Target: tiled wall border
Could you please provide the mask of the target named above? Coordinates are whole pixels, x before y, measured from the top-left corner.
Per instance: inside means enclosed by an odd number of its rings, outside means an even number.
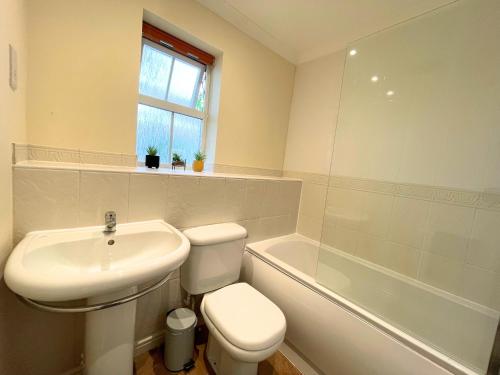
[[[70,149],[44,146],[27,144],[19,144],[13,143],[13,164],[29,160],[85,164],[134,167],[138,164],[136,155]],[[254,175],[280,177],[283,175],[282,170],[251,167],[220,164],[206,164],[206,170],[213,171],[217,173]]]
[[[311,173],[305,172],[294,171],[288,170],[284,170],[283,172],[283,176],[285,177],[301,179],[304,183],[309,183],[327,186],[329,177],[328,175]]]
[[[136,167],[136,155],[102,152],[51,147],[27,144],[19,144],[13,143],[13,164],[29,160],[86,164],[119,166]]]
[[[218,173],[239,174],[253,175],[270,176],[279,177],[283,176],[283,171],[281,170],[270,169],[251,167],[238,166],[221,164],[214,164],[213,167],[214,172]]]
[[[380,180],[375,180],[360,178],[356,178],[345,176],[331,176],[293,171],[284,171],[283,176],[302,179],[304,183],[310,183],[332,187],[378,193],[437,202],[447,204],[500,211],[500,193],[486,191],[482,192],[436,186],[393,182]]]

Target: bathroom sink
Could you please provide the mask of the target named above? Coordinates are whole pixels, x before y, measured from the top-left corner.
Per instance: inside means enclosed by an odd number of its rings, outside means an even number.
[[[188,257],[190,246],[188,239],[174,227],[160,220],[122,224],[116,225],[116,232],[106,234],[101,226],[31,232],[16,246],[8,260],[5,271],[5,280],[10,289],[21,296],[40,301],[66,301],[93,297],[111,293],[139,285],[166,274],[178,268]]]

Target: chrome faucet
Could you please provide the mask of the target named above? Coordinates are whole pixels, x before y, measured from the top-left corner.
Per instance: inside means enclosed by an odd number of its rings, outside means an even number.
[[[109,211],[105,213],[105,227],[104,232],[107,233],[112,233],[116,231],[116,212],[112,211]]]

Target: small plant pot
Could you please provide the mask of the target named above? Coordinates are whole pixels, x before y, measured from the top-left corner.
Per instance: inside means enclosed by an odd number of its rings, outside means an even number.
[[[146,167],[151,168],[159,168],[160,164],[160,156],[156,155],[157,156],[147,155],[146,154],[145,163]]]
[[[186,166],[186,162],[184,161],[172,161],[171,165],[174,170],[178,167],[180,167],[184,168],[185,171]]]
[[[196,172],[202,172],[204,168],[204,161],[202,160],[194,160],[192,164],[192,170]]]

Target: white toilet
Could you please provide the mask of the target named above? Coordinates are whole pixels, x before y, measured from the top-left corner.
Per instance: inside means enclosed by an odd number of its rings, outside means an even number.
[[[207,358],[214,372],[221,375],[256,375],[258,363],[273,354],[284,340],[286,328],[286,320],[280,309],[266,297],[246,283],[233,283],[238,281],[245,244],[246,229],[234,223],[225,223],[188,229],[184,233],[191,243],[190,255],[181,268],[181,285],[191,296],[206,293],[201,304],[201,311],[209,331],[208,345],[206,350]]]

